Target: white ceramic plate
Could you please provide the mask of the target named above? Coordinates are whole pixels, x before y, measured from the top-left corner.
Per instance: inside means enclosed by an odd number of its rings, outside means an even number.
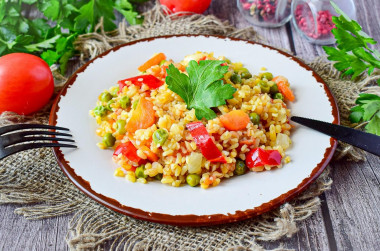
[[[57,99],[51,113],[50,123],[70,128],[78,146],[77,150],[55,149],[56,155],[62,169],[71,181],[87,195],[113,210],[138,218],[156,222],[180,225],[202,225],[232,222],[252,217],[275,208],[304,190],[325,168],[335,149],[336,141],[326,136],[307,128],[297,127],[291,132],[292,146],[287,152],[292,161],[281,169],[259,173],[251,172],[245,175],[222,181],[220,185],[206,190],[187,186],[176,188],[156,182],[146,184],[132,183],[122,178],[114,177],[113,173],[117,166],[112,160],[112,150],[100,150],[95,144],[101,140],[95,133],[97,126],[94,118],[89,115],[89,110],[94,107],[99,93],[117,83],[118,80],[138,75],[137,67],[157,52],[162,52],[178,63],[185,56],[197,51],[214,52],[215,56],[225,56],[234,62],[241,62],[253,73],[257,73],[262,66],[275,75],[283,75],[288,77],[297,100],[289,106],[293,115],[308,117],[328,122],[339,123],[337,108],[333,97],[322,79],[306,65],[293,57],[268,46],[231,38],[208,36],[169,36],[142,40],[117,47],[104,53],[79,69],[69,80],[61,94]]]

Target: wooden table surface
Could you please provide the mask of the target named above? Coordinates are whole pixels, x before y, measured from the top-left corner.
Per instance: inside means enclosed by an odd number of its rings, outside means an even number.
[[[266,248],[270,249],[275,248],[282,244],[284,248],[300,250],[380,250],[380,158],[367,154],[367,161],[357,163],[342,161],[331,164],[333,182],[332,189],[320,196],[323,202],[320,210],[310,218],[298,224],[300,230],[290,238],[284,238],[279,241],[271,243],[260,243]],[[1,205],[0,210],[0,250],[67,250],[65,239],[70,215],[49,219],[34,221],[29,221],[20,216],[13,213],[16,205]],[[298,35],[292,24],[288,23],[283,27],[275,29],[255,28],[259,34],[265,39],[267,44],[290,51],[303,59],[311,61],[316,57],[325,54],[321,47],[310,44]],[[368,34],[380,42],[380,0],[356,0],[357,20]],[[239,12],[235,0],[214,0],[205,14],[212,14],[223,20],[227,20],[237,27],[246,27],[250,25]],[[379,49],[380,45],[375,46]]]

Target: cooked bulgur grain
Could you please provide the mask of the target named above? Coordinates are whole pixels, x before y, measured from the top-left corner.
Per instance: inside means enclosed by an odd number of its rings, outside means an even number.
[[[244,67],[242,63],[228,63],[228,71],[224,76],[224,83],[232,85],[236,90],[232,99],[227,100],[226,104],[213,109],[217,114],[216,118],[208,120],[201,120],[214,143],[224,156],[225,163],[212,162],[206,159],[202,154],[190,132],[186,129],[186,125],[197,120],[194,109],[188,110],[186,104],[179,95],[169,89],[166,83],[155,89],[151,89],[145,82],[139,86],[131,83],[127,84],[119,91],[116,85],[102,93],[114,94],[111,100],[103,100],[100,94],[96,109],[90,111],[90,115],[95,117],[99,127],[96,131],[97,136],[103,137],[107,133],[111,133],[115,139],[114,147],[115,151],[113,159],[121,168],[116,169],[114,175],[120,177],[125,177],[128,181],[145,183],[150,180],[159,179],[162,183],[177,187],[186,183],[186,176],[193,175],[198,178],[200,187],[205,188],[218,185],[225,178],[234,176],[235,164],[239,158],[245,162],[247,153],[259,147],[265,150],[277,150],[283,158],[283,163],[290,163],[290,157],[285,155],[285,151],[291,143],[289,136],[291,128],[289,121],[290,111],[283,100],[273,98],[275,93],[269,93],[263,89],[266,85],[271,87],[276,83],[263,77],[270,74],[260,74],[251,76]],[[143,74],[152,75],[161,81],[165,82],[166,70],[171,63],[187,75],[185,68],[191,60],[225,60],[231,62],[224,57],[215,58],[212,53],[198,52],[188,56],[180,63],[175,63],[171,60],[167,60],[160,65],[155,65],[148,69]],[[219,116],[228,114],[235,110],[240,110],[248,114],[255,113],[259,115],[260,119],[259,125],[249,121],[244,129],[236,131],[226,129]],[[144,101],[151,105],[151,114],[146,114],[148,121],[153,115],[153,124],[131,131],[129,125],[135,115],[134,111],[140,109]],[[265,165],[250,167],[251,171],[259,172],[282,166],[281,162],[279,165]],[[161,135],[154,135],[161,138],[153,140],[153,135],[159,128]],[[108,148],[104,142],[96,144],[102,149]],[[134,171],[138,166],[142,171],[137,177]],[[118,124],[126,124],[126,128],[118,128]],[[128,154],[121,146],[129,146]]]

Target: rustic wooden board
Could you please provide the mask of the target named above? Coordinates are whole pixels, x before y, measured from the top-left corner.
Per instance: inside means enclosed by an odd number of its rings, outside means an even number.
[[[321,196],[323,203],[321,209],[307,220],[299,223],[300,231],[292,237],[269,243],[260,243],[266,248],[271,249],[282,245],[285,249],[306,250],[380,250],[380,158],[369,155],[368,160],[360,163],[340,162],[332,164],[332,177],[334,181],[332,189]],[[0,250],[68,250],[65,240],[70,215],[49,219],[34,221],[29,221],[20,216],[13,213],[17,205],[1,205],[0,210]],[[255,28],[259,35],[265,39],[267,44],[290,51],[306,60],[312,60],[317,56],[325,55],[321,47],[309,44],[298,35],[290,23],[283,27],[274,29]],[[377,5],[379,0],[356,0],[356,5],[358,12],[358,21],[371,36],[380,41],[380,9]],[[214,0],[206,13],[214,15],[224,20],[228,20],[237,27],[246,27],[250,25],[240,14],[236,6],[236,0]],[[107,244],[103,249],[107,250]]]

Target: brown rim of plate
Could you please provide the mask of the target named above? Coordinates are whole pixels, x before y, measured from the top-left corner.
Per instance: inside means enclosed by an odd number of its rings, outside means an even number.
[[[248,209],[244,211],[237,211],[233,214],[195,215],[171,215],[148,212],[120,204],[117,200],[107,197],[92,190],[90,183],[76,174],[74,170],[65,159],[59,148],[54,148],[54,153],[61,168],[70,181],[89,197],[103,205],[115,211],[132,217],[138,219],[159,223],[181,226],[197,226],[212,225],[236,222],[260,215],[278,207],[284,203],[289,201],[306,189],[325,169],[332,157],[337,145],[337,140],[330,138],[330,147],[326,149],[324,157],[321,161],[313,170],[309,177],[304,179],[297,187],[289,191],[270,201],[252,209]],[[59,109],[59,105],[60,97],[66,95],[68,87],[74,83],[79,73],[83,72],[94,60],[105,56],[112,51],[116,51],[124,46],[128,46],[145,41],[151,41],[157,39],[179,37],[212,37],[220,39],[227,39],[235,41],[242,41],[252,44],[257,44],[278,52],[296,62],[302,67],[309,71],[312,71],[315,79],[320,83],[324,85],[325,92],[329,100],[332,107],[332,114],[334,118],[333,124],[340,124],[339,113],[336,102],[330,90],[322,78],[307,65],[299,59],[273,47],[259,43],[230,37],[209,35],[171,35],[167,36],[160,36],[138,40],[117,46],[101,54],[80,67],[68,80],[56,98],[52,107],[49,120],[49,125],[56,125],[57,121],[57,113]]]

